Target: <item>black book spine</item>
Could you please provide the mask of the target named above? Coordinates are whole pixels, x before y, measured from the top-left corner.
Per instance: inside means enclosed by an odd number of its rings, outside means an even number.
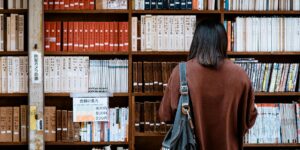
[[[151,9],[153,10],[157,8],[157,4],[156,6],[157,3],[157,0],[151,0]]]
[[[145,10],[150,10],[151,7],[150,0],[145,0]]]

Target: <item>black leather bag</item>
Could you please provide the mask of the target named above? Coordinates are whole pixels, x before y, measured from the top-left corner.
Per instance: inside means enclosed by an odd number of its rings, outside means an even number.
[[[192,120],[190,106],[188,90],[188,86],[186,78],[186,63],[182,61],[179,65],[180,79],[180,93],[181,95],[179,100],[175,118],[173,126],[171,128],[166,135],[163,141],[162,146],[162,150],[196,150],[198,149],[198,145],[197,145],[194,132],[194,128]]]

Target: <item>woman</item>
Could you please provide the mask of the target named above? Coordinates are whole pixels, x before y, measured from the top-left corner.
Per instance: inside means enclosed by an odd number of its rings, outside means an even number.
[[[200,150],[242,150],[243,137],[248,130],[254,125],[257,114],[256,108],[254,106],[254,95],[250,80],[244,70],[226,58],[227,42],[226,32],[222,24],[209,20],[205,20],[197,25],[190,50],[189,59],[187,62],[187,70],[186,74],[188,83],[190,99],[193,106],[193,117],[198,145]],[[159,109],[159,116],[162,121],[173,121],[180,94],[179,91],[179,68],[177,65],[174,69],[171,75]]]

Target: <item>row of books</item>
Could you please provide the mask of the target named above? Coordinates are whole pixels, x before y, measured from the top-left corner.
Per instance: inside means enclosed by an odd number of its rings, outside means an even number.
[[[128,51],[128,22],[62,22],[64,23],[58,22],[45,22],[45,51],[55,51],[78,52],[89,52],[102,51],[100,52],[109,51]]]
[[[127,0],[71,0],[73,1],[65,0],[44,0],[44,10],[86,10],[105,9],[127,9]]]
[[[108,92],[113,93],[128,92],[128,60],[113,59],[109,60],[89,60],[89,57],[44,57],[44,65],[45,71],[44,76],[45,82],[44,86],[45,92],[50,93],[73,92]]]
[[[300,78],[298,78],[299,74],[299,64],[297,63],[287,64],[289,63],[258,63],[258,61],[253,59],[237,59],[236,58],[235,63],[239,65],[245,70],[249,77],[251,81],[253,87],[255,91],[264,92],[292,92],[299,91],[300,89],[300,88],[296,89],[298,82],[298,88],[299,86],[299,81]]]
[[[144,102],[136,102],[135,105],[135,130],[136,132],[155,133],[165,133],[170,129],[171,125],[159,120],[158,112],[160,104],[160,102],[158,101],[154,102],[146,101]]]
[[[190,9],[197,10],[219,10],[220,6],[220,0],[134,0],[133,3],[133,8],[136,10],[148,10],[165,9],[169,10],[168,9],[172,10],[174,9],[180,10],[178,9],[185,10],[192,10]]]
[[[142,62],[133,62],[133,92],[144,92],[148,93],[153,92],[162,92],[167,86],[168,81],[170,76],[173,69],[178,63],[176,62],[151,62],[146,61]]]
[[[139,49],[142,51],[187,51],[189,50],[196,24],[196,15],[178,15],[174,16],[166,15],[142,15],[140,21],[138,21],[137,17],[132,17],[132,51],[136,51]]]
[[[56,92],[87,92],[88,90],[89,70],[89,57],[44,57],[44,88],[45,92],[51,93]]]
[[[28,110],[26,105],[20,105],[22,106],[6,107],[0,107],[0,131],[1,129],[0,136],[0,142],[27,142],[27,138],[28,134],[27,127],[27,112]]]
[[[119,93],[127,93],[128,91],[128,60],[114,59],[112,60],[90,60],[89,79],[89,92],[100,92]]]
[[[73,122],[73,111],[63,110],[57,110],[55,106],[46,106],[44,111],[45,125],[45,141],[51,141],[74,142],[107,142],[124,141],[124,142],[128,141],[129,125],[128,126],[129,118],[129,113],[128,108],[120,108],[118,107],[114,108],[110,108],[108,113],[109,117],[109,122]]]
[[[10,51],[24,51],[24,15],[13,14],[9,14],[11,15],[5,18],[7,19],[5,21],[4,14],[0,14],[0,51],[5,51],[3,50]],[[3,37],[6,36],[6,39]],[[5,30],[6,28],[6,32]]]
[[[16,57],[7,56],[9,57],[0,57],[0,65],[1,63],[0,70],[0,93],[27,93],[28,91],[28,57],[24,56]]]
[[[228,50],[231,51],[241,52],[245,51],[254,52],[266,51],[270,52],[287,51],[300,51],[299,46],[300,48],[300,43],[298,39],[300,39],[300,18],[292,17],[237,17],[235,22],[229,20],[224,22],[227,30],[228,42]]]
[[[44,10],[94,10],[95,8],[95,4],[94,0],[71,0],[73,1],[67,0],[44,0],[43,6],[44,4]]]
[[[28,7],[28,1],[26,0],[7,0],[7,8],[10,9],[27,9]],[[0,9],[4,9],[6,8],[5,5],[4,1],[6,0],[0,0]]]
[[[102,148],[92,148],[92,150],[112,150],[111,146],[106,146]],[[117,148],[116,146],[116,150],[128,150],[128,148],[126,148],[118,146]]]
[[[296,11],[300,10],[300,1],[298,0],[241,0],[243,1],[235,0],[225,0],[224,5],[224,9],[227,10],[235,10],[258,11]]]
[[[279,104],[267,103],[265,104],[256,104],[258,115],[254,126],[248,132],[245,137],[245,143],[300,143],[300,123],[299,104]]]

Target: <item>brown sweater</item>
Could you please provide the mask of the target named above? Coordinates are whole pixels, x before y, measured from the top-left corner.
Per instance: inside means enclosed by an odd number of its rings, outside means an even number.
[[[254,106],[254,95],[250,81],[247,75],[242,68],[227,59],[222,62],[217,69],[214,69],[201,66],[196,60],[189,60],[187,63],[187,76],[190,98],[192,102],[195,128],[195,132],[198,140],[200,150],[241,150],[242,148],[244,134],[254,125],[257,114],[256,108]],[[179,66],[176,66],[171,75],[170,79],[160,106],[159,113],[160,118],[164,121],[172,121],[176,111],[180,93],[179,92]]]

